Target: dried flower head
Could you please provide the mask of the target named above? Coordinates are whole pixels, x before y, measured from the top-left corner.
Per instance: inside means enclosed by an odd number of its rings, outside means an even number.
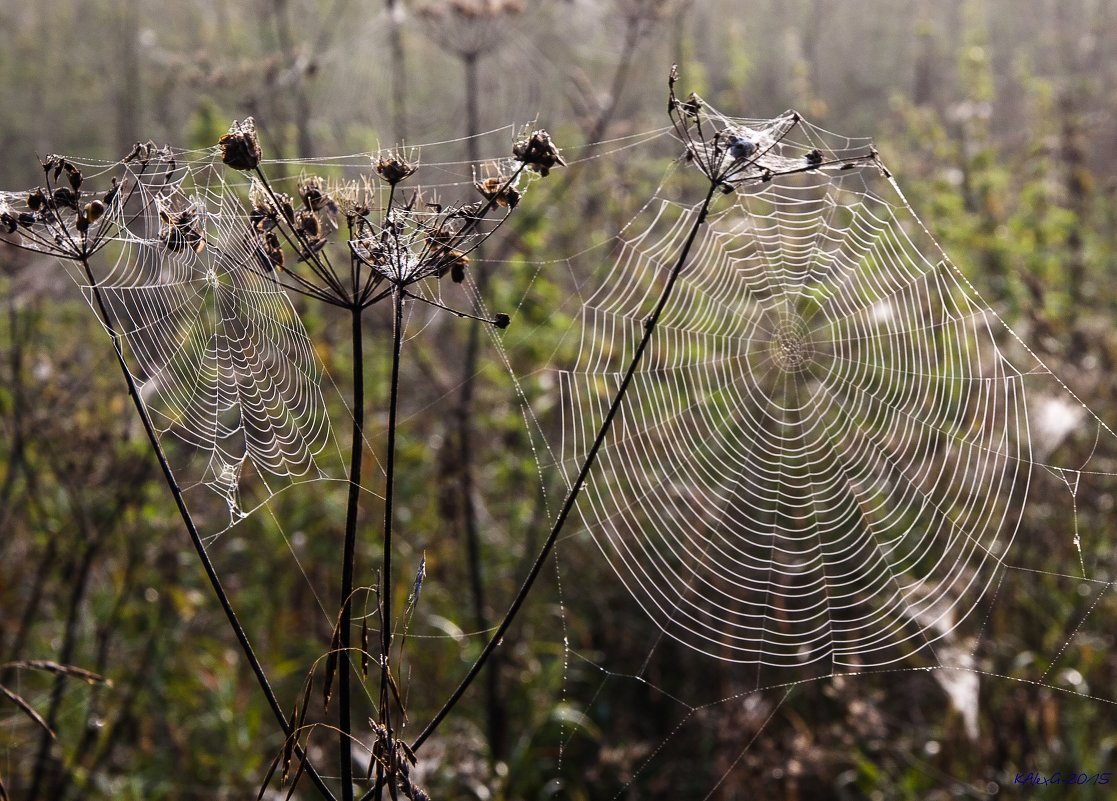
[[[514,174],[509,174],[497,164],[489,162],[482,166],[483,177],[478,178],[475,170],[474,177],[474,186],[485,199],[501,207],[514,209],[522,197],[522,192],[518,189]]]
[[[11,234],[15,232],[19,225],[19,214],[13,210],[6,201],[0,198],[0,233]]]
[[[513,144],[513,155],[515,159],[523,163],[541,176],[546,177],[554,166],[566,166],[566,162],[562,158],[559,150],[554,144],[548,132],[542,128],[529,133],[522,134]]]
[[[471,19],[497,16],[503,14],[517,14],[522,13],[524,6],[522,0],[449,0],[444,6],[444,13],[448,12],[464,19]]]
[[[295,217],[294,227],[296,231],[308,240],[313,241],[322,237],[322,224],[317,214],[309,209],[301,209],[296,212]]]
[[[461,57],[474,57],[491,52],[508,41],[510,24],[526,9],[523,0],[436,0],[419,7],[417,14],[427,31],[440,45]]]
[[[52,199],[55,207],[69,208],[76,211],[78,208],[79,194],[67,186],[58,186],[52,194]]]
[[[284,264],[284,256],[279,239],[274,231],[268,231],[259,238],[259,247],[256,252],[258,260],[267,271],[282,271]]]
[[[414,153],[408,154],[399,149],[381,151],[376,160],[375,165],[376,171],[384,181],[393,187],[415,173],[419,169]]]
[[[244,171],[257,168],[262,158],[262,151],[258,141],[254,119],[248,116],[243,122],[233,121],[228,132],[219,139],[222,161],[231,168]]]
[[[298,193],[304,204],[309,210],[319,212],[331,202],[331,198],[323,186],[322,181],[316,176],[303,176],[300,180],[298,186]]]
[[[180,211],[172,210],[170,203],[159,203],[160,227],[159,238],[169,252],[176,253],[188,250],[199,254],[206,246],[206,236],[198,204],[191,203]]]
[[[131,151],[123,160],[123,164],[137,163],[142,167],[146,167],[150,161],[164,161],[169,162],[173,160],[173,153],[169,146],[160,147],[150,140],[144,143],[139,142],[135,143]]]
[[[356,225],[358,221],[367,217],[372,211],[374,205],[371,199],[376,194],[368,176],[364,176],[358,181],[348,181],[335,186],[331,192],[331,198],[337,203],[339,214],[344,216],[349,222],[350,227]]]
[[[103,216],[106,207],[104,202],[98,199],[94,199],[85,205],[83,212],[83,216],[87,224],[91,224],[96,222]]]

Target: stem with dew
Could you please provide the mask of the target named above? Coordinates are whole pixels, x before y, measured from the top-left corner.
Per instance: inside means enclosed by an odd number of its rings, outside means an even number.
[[[546,540],[524,582],[493,635],[458,687],[430,722],[413,742],[411,747],[414,752],[430,737],[471,685],[491,654],[495,651],[529,593],[573,508],[621,405],[653,333],[688,257],[699,230],[706,221],[708,212],[718,186],[718,181],[711,181],[708,191],[677,260],[668,278],[655,309],[645,322],[645,331],[599,430]]]
[[[474,500],[474,456],[472,419],[475,389],[477,381],[481,331],[476,325],[469,330],[463,366],[462,381],[454,416],[457,433],[458,491],[475,626],[478,631],[486,631],[489,626],[486,610],[485,587],[481,570],[482,559],[480,537]],[[479,86],[477,72],[478,53],[470,52],[462,57],[465,82],[467,157],[474,170],[479,161],[477,142],[480,132],[479,109]],[[503,711],[499,685],[500,667],[498,658],[494,656],[486,682],[487,735],[492,763],[503,759]],[[488,285],[489,271],[481,269],[475,277],[477,295],[484,298]]]

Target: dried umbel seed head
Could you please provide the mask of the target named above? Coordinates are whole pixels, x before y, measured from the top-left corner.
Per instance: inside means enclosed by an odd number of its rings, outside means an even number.
[[[702,98],[692,91],[688,96],[686,100],[679,103],[678,107],[683,114],[695,120],[699,117],[699,113],[704,105]]]
[[[263,231],[275,227],[280,217],[284,219],[290,227],[295,225],[295,204],[286,192],[277,192],[270,194],[258,183],[254,183],[248,193],[248,198],[252,205],[252,210],[249,214],[249,219],[257,230]]]
[[[100,200],[94,200],[86,204],[83,212],[83,216],[87,223],[93,224],[103,216],[105,209],[105,204]]]
[[[466,268],[470,262],[468,256],[456,249],[446,244],[432,243],[429,259],[432,271],[438,278],[449,272],[452,280],[456,283],[464,282]]]
[[[64,161],[63,166],[70,186],[75,192],[79,190],[83,180],[81,172],[69,161]]]
[[[0,233],[7,234],[12,234],[17,230],[19,223],[19,218],[6,203],[0,202]]]
[[[419,168],[402,153],[398,151],[388,151],[378,156],[375,167],[376,171],[384,181],[393,186],[401,182],[415,173]]]
[[[245,171],[257,168],[262,158],[262,152],[257,137],[254,119],[248,116],[243,122],[233,121],[229,131],[220,138],[218,143],[221,149],[222,162],[234,169]]]
[[[307,208],[316,212],[321,211],[331,200],[323,188],[320,179],[314,175],[299,180],[298,194]]]
[[[257,257],[262,266],[269,272],[282,270],[284,266],[284,256],[278,236],[273,231],[269,231],[260,238],[260,247],[257,253]]]
[[[475,181],[474,186],[486,200],[493,201],[500,206],[514,209],[518,204],[521,198],[521,193],[515,188],[508,184],[507,179],[501,177],[493,176],[480,181]]]
[[[162,224],[159,236],[166,248],[172,252],[182,252],[188,250],[199,253],[206,247],[205,233],[196,208],[191,207],[177,214],[160,209],[160,216]]]
[[[566,162],[562,159],[559,149],[555,146],[546,130],[540,129],[518,139],[513,146],[513,155],[515,159],[523,163],[543,177],[547,176],[552,168],[556,166],[566,166]]]
[[[52,198],[56,206],[70,208],[76,210],[78,209],[78,194],[68,186],[60,186],[53,191]]]
[[[522,13],[524,9],[524,3],[520,0],[443,0],[420,8],[419,13],[423,17],[436,20],[449,17],[461,21],[470,21],[474,20],[485,21],[504,15],[514,15]]]
[[[363,175],[360,180],[348,181],[335,186],[331,189],[329,195],[330,199],[336,206],[339,214],[345,217],[351,227],[357,224],[357,221],[368,216],[372,210],[372,203],[371,198],[375,196],[375,191],[371,184],[371,178]]]
[[[300,209],[295,215],[295,219],[294,226],[297,232],[308,240],[315,240],[321,237],[322,231],[321,223],[317,215],[312,211],[305,209]]]

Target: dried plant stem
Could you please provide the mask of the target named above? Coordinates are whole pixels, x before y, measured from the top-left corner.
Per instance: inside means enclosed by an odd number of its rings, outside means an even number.
[[[388,400],[388,454],[384,466],[384,565],[381,571],[382,596],[381,600],[384,617],[380,622],[382,649],[381,669],[384,686],[388,685],[388,658],[392,645],[392,520],[393,514],[392,501],[395,494],[395,430],[398,424],[400,389],[400,355],[403,349],[403,289],[399,288],[392,299],[394,318],[392,329],[392,375]],[[383,708],[381,714],[391,735],[391,715]]]
[[[707,193],[653,312],[645,322],[645,331],[599,430],[574,482],[571,486],[552,528],[524,582],[494,633],[457,688],[430,722],[416,738],[411,747],[414,752],[430,737],[464,694],[493,652],[498,647],[541,571],[571,512],[622,403],[656,326],[688,257],[699,230],[706,221],[708,212],[718,186],[717,181],[711,181]]]
[[[279,702],[226,593],[214,567],[160,443],[153,424],[140,395],[139,390],[125,360],[120,336],[111,317],[88,260],[83,257],[80,261],[95,299],[99,316],[110,336],[115,354],[132,400],[189,536],[213,590],[260,687],[285,735],[290,736],[291,732],[285,713]],[[307,772],[323,797],[334,801],[334,796],[312,765],[307,763]]]
[[[458,452],[458,489],[475,625],[477,631],[486,631],[489,627],[481,565],[483,561],[474,497],[473,409],[482,331],[478,326],[470,326],[463,366],[462,381],[455,416]],[[486,681],[487,736],[491,759],[495,763],[504,757],[504,715],[500,689],[500,662],[494,655]],[[468,52],[462,56],[465,83],[467,154],[469,163],[476,165],[480,161],[477,144],[481,126],[479,115],[480,90],[477,71],[478,53]],[[478,271],[475,279],[478,296],[485,297],[490,274],[484,269]]]
[[[361,483],[361,469],[363,453],[364,384],[362,306],[355,304],[351,309],[351,326],[354,387],[352,411],[353,419],[349,486],[343,554],[339,631],[338,675],[339,703],[339,757],[342,801],[352,801],[353,795],[351,696],[351,684],[352,662],[350,658],[353,585],[354,581],[356,533]]]
[[[380,722],[385,730],[385,754],[389,762],[387,782],[394,797],[395,792],[393,727],[391,714],[390,667],[389,659],[392,639],[392,590],[391,571],[393,520],[394,479],[398,417],[399,377],[402,347],[404,290],[400,285],[393,294],[393,334],[391,376],[390,380],[385,472],[385,494],[383,556],[381,575],[380,607],[381,611],[381,647]]]

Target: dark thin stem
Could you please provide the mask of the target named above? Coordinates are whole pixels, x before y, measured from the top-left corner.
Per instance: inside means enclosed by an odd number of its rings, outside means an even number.
[[[621,53],[613,78],[608,97],[608,105],[600,111],[588,139],[589,143],[596,143],[602,140],[616,110],[628,76],[636,46],[640,38],[642,20],[639,12],[634,12],[626,21],[626,26]]]
[[[576,501],[617,414],[657,324],[689,255],[690,250],[700,228],[704,224],[718,184],[712,181],[676,263],[668,278],[656,307],[645,323],[645,331],[593,443],[567,495],[550,533],[523,584],[493,635],[458,687],[431,721],[412,743],[412,750],[416,752],[438,727],[472,683],[491,654],[498,647],[541,571]]]
[[[98,313],[110,336],[116,357],[132,400],[169,489],[214,593],[272,711],[286,736],[291,736],[291,728],[262,667],[223,587],[175,478],[134,379],[124,358],[121,340],[88,261],[82,257],[81,263],[96,301]],[[334,796],[312,765],[307,764],[307,772],[323,797],[334,801]]]
[[[387,5],[389,20],[389,47],[391,55],[391,113],[394,138],[397,143],[403,143],[407,137],[406,114],[406,75],[405,54],[402,36],[399,5],[398,0],[387,0]]]
[[[475,326],[468,332],[461,387],[455,414],[458,452],[458,491],[475,627],[479,631],[487,631],[489,624],[486,608],[485,586],[482,575],[482,551],[474,497],[473,409],[481,342],[481,330]],[[503,714],[499,686],[500,666],[498,657],[494,657],[486,681],[487,736],[491,760],[494,764],[503,757]],[[477,143],[480,130],[479,109],[479,88],[477,76],[477,54],[468,54],[463,59],[465,82],[467,153],[470,163],[476,165],[479,160]],[[482,269],[476,274],[476,292],[482,299],[487,293],[489,271]]]
[[[378,766],[376,784],[363,798],[373,796],[378,799],[382,798],[385,781],[395,797],[395,764],[391,707],[392,699],[389,657],[392,639],[391,608],[392,593],[391,570],[394,484],[399,378],[402,345],[404,288],[396,284],[393,297],[394,312],[392,362],[390,383],[385,472],[385,494],[383,564],[380,575],[379,609],[381,632],[381,674],[379,694],[379,722],[384,728],[385,757],[388,761],[386,777]]]
[[[466,127],[467,131],[467,157],[472,165],[476,165],[478,160],[476,136],[480,129],[479,114],[479,91],[477,67],[478,55],[474,52],[470,52],[463,55],[462,59],[465,82]]]
[[[390,380],[386,460],[383,565],[381,573],[381,622],[382,644],[381,667],[381,722],[387,730],[388,753],[391,754],[392,732],[389,684],[389,659],[392,635],[391,611],[392,591],[391,572],[394,484],[400,363],[402,346],[404,291],[398,287],[394,297],[394,317],[392,363]]]
[[[0,491],[0,530],[7,530],[7,520],[13,510],[13,506],[10,501],[17,477],[25,467],[24,412],[25,408],[23,382],[23,355],[27,337],[20,333],[20,316],[14,298],[9,294],[8,305],[10,348],[10,375],[8,381],[11,397],[11,443],[5,479]]]
[[[406,297],[453,314],[459,318],[468,319],[491,325],[497,325],[497,320],[482,317],[453,308],[435,300],[418,295],[404,289],[403,291]]]
[[[341,801],[353,801],[351,695],[351,661],[350,656],[352,603],[357,521],[358,516],[363,448],[364,386],[362,309],[355,305],[351,310],[351,329],[354,384],[352,413],[353,419],[349,488],[343,554],[338,660],[339,700],[339,756],[341,772]]]

